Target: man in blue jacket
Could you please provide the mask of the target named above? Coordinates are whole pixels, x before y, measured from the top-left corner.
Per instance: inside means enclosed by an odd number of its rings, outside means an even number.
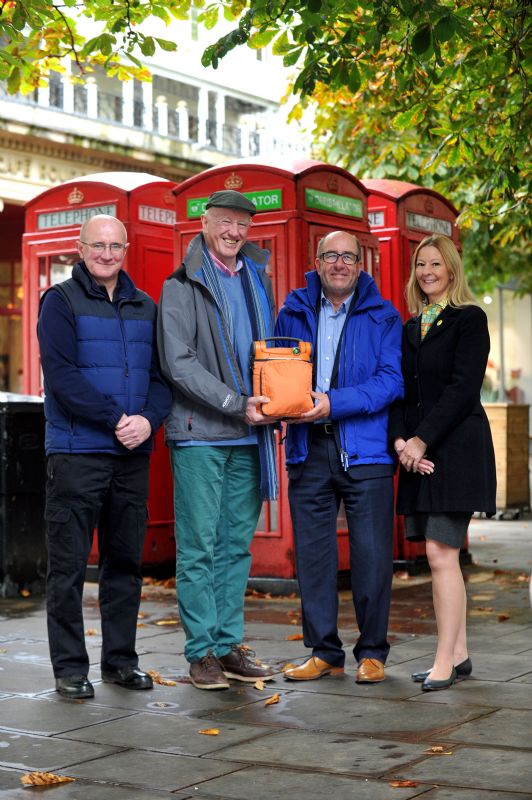
[[[101,679],[132,690],[152,688],[152,678],[138,668],[135,640],[142,581],[140,565],[145,533],[150,441],[170,409],[171,393],[159,371],[156,347],[156,303],[136,287],[122,268],[128,246],[125,227],[117,218],[98,214],[83,224],[77,247],[82,260],[73,267],[72,278],[50,288],[43,296],[39,309],[38,331],[45,396],[47,474],[45,519],[48,543],[47,614],[50,652],[58,693],[70,699],[93,698],[94,690],[88,678],[89,660],[85,644],[82,605],[83,583],[95,525],[98,529],[100,564],[99,597],[102,630]]]
[[[285,671],[285,678],[292,680],[312,680],[327,674],[344,673],[345,654],[337,629],[338,596],[337,591],[337,513],[343,500],[349,533],[351,588],[360,636],[353,651],[358,664],[356,679],[358,683],[372,683],[384,680],[384,666],[389,650],[387,635],[392,575],[393,487],[394,459],[387,444],[388,408],[393,401],[402,396],[401,355],[401,320],[395,308],[381,297],[373,279],[362,270],[360,242],[352,235],[338,230],[323,237],[318,246],[315,271],[306,274],[307,287],[290,292],[277,321],[276,334],[313,342],[315,374],[314,409],[302,415],[297,424],[289,424],[286,443],[286,461],[289,479],[289,498],[294,532],[297,573],[302,603],[302,617],[305,646],[312,648],[312,657],[303,664]]]

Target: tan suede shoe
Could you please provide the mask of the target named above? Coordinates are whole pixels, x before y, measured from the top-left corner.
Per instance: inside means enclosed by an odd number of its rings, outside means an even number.
[[[335,675],[344,673],[344,667],[335,667],[320,658],[313,656],[300,666],[289,668],[284,673],[285,679],[294,680],[314,680],[328,674]]]
[[[376,659],[368,658],[364,658],[360,663],[356,675],[356,683],[374,683],[383,681],[385,678],[384,667],[384,663]]]

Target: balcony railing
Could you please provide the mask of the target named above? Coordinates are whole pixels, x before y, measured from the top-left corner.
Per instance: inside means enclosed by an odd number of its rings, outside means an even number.
[[[51,110],[83,118],[93,118],[95,108],[97,112],[97,120],[111,124],[130,127],[200,147],[211,149],[236,157],[292,154],[303,153],[303,146],[286,139],[271,137],[266,129],[260,131],[252,129],[253,119],[248,116],[246,124],[219,124],[213,119],[202,119],[186,110],[182,102],[177,109],[171,109],[160,96],[150,109],[142,100],[134,99],[132,110],[125,107],[124,96],[102,91],[95,85],[74,85],[70,92],[70,108],[65,108],[65,90],[63,80],[53,79],[44,91],[40,90],[28,95],[9,95],[0,82],[0,100],[37,107],[45,107]]]

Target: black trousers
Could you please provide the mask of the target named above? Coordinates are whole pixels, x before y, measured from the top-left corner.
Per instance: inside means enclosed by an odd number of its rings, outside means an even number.
[[[392,540],[393,534],[393,475],[358,478],[356,468],[347,472],[342,467],[335,436],[320,435],[312,439],[305,463],[289,469],[289,498],[294,535],[297,575],[302,605],[302,623],[305,645],[311,648],[314,655],[334,666],[344,666],[345,654],[337,626],[338,604],[337,579],[338,567],[337,516],[341,499],[344,503],[348,527],[350,554],[350,573],[353,603],[360,635],[353,651],[357,661],[369,657],[385,662],[389,651],[387,632],[393,572]]]
[[[48,545],[47,594],[47,617],[50,654],[55,677],[79,672],[86,675],[89,668],[89,660],[85,644],[82,598],[87,563],[92,544],[94,528],[98,528],[99,564],[99,598],[102,639],[101,668],[108,671],[138,664],[135,643],[142,582],[140,566],[146,527],[146,504],[148,489],[149,456],[145,454],[118,456],[103,454],[53,454],[48,457],[45,518]]]

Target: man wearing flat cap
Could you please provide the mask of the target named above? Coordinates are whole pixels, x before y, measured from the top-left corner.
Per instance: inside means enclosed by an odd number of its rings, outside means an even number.
[[[250,363],[252,342],[273,335],[274,306],[271,282],[265,271],[269,253],[246,241],[256,206],[244,195],[234,190],[221,190],[210,195],[202,219],[202,232],[190,242],[183,264],[164,282],[160,303],[158,342],[162,369],[173,389],[173,405],[164,427],[173,470],[176,544],[176,583],[179,612],[186,635],[185,656],[190,664],[190,681],[199,689],[228,689],[230,679],[248,682],[271,679],[273,671],[250,656],[252,651],[242,645],[244,630],[244,597],[251,561],[249,546],[256,527],[263,499],[272,499],[278,494],[272,426],[259,409],[265,397],[253,396]]]

